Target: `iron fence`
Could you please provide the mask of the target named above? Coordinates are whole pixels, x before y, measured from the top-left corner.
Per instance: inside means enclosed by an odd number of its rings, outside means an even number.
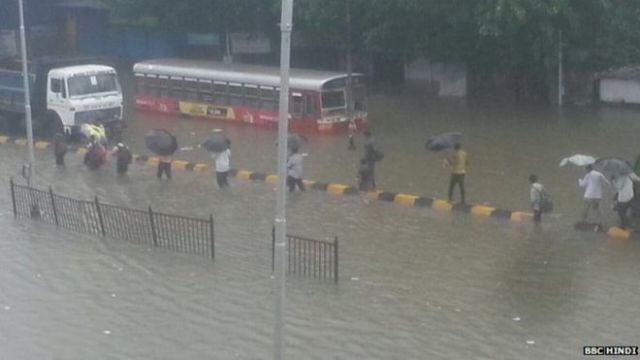
[[[324,280],[333,278],[334,282],[338,283],[339,273],[339,244],[337,236],[331,241],[312,239],[300,236],[286,235],[286,246],[287,254],[286,259],[288,272],[294,274],[307,277],[311,277]],[[275,227],[272,230],[272,271],[275,271]]]
[[[147,210],[139,210],[101,203],[96,195],[93,201],[79,200],[55,194],[51,188],[47,191],[17,184],[11,178],[10,185],[14,216],[31,218],[72,231],[105,236],[142,245],[159,247],[178,252],[215,257],[215,234],[213,215],[208,220],[156,212],[149,206]]]

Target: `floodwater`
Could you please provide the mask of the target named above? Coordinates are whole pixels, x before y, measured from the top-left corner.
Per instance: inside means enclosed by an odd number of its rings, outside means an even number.
[[[376,139],[386,156],[377,170],[379,188],[441,197],[445,196],[448,173],[441,166],[441,155],[424,152],[425,138],[444,131],[463,131],[471,164],[467,181],[469,201],[513,209],[527,209],[528,174],[535,171],[554,196],[557,212],[539,229],[520,224],[376,202],[366,203],[358,197],[335,197],[318,191],[288,195],[288,231],[314,238],[340,237],[341,276],[339,284],[292,277],[288,281],[286,311],[286,354],[289,359],[581,359],[583,345],[639,345],[640,335],[640,241],[619,241],[597,234],[575,232],[572,228],[581,206],[577,180],[580,169],[558,169],[560,159],[575,152],[633,159],[640,148],[636,149],[640,111],[606,109],[509,109],[457,103],[430,103],[373,96],[370,105],[370,118]],[[57,230],[50,226],[12,218],[8,191],[0,191],[0,229],[0,359],[271,359],[273,316],[270,238],[276,195],[272,185],[233,180],[231,189],[219,191],[212,175],[175,171],[173,181],[157,182],[152,168],[134,164],[127,178],[117,179],[113,165],[92,174],[81,166],[79,156],[69,155],[67,170],[55,170],[49,153],[37,152],[37,185],[53,185],[55,192],[85,199],[97,194],[106,202],[202,217],[212,213],[216,220],[216,261]],[[223,128],[232,140],[233,167],[275,173],[275,131],[196,120],[132,113],[126,140],[137,152],[144,152],[142,138],[147,129],[162,127],[173,129],[182,147],[197,145],[213,127]],[[305,177],[320,181],[353,183],[360,150],[348,152],[345,136],[311,138],[305,150]],[[0,181],[8,187],[8,177],[17,174],[27,151],[12,145],[0,146]],[[180,153],[176,158],[207,162],[206,154],[197,150]],[[605,208],[609,225],[616,220]]]

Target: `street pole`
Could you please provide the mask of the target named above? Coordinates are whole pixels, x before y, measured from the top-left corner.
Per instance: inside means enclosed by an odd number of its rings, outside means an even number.
[[[284,339],[283,335],[284,329],[284,306],[286,294],[286,269],[285,265],[286,253],[286,188],[288,137],[289,95],[290,51],[293,10],[293,0],[282,0],[281,19],[280,23],[281,33],[281,61],[280,72],[281,71],[278,128],[278,180],[275,225],[275,233],[276,237],[275,246],[274,270],[275,280],[274,303],[275,311],[274,340],[274,360],[284,360]]]
[[[26,38],[25,31],[24,17],[23,0],[19,0],[20,33],[22,66],[23,80],[25,113],[29,160],[28,167],[27,180],[30,187],[31,176],[35,171],[34,145],[32,123],[29,80],[27,62]]]
[[[346,0],[346,14],[347,36],[347,47],[346,51],[347,69],[347,92],[346,96],[347,104],[347,119],[350,125],[353,120],[353,104],[352,97],[353,99],[352,70],[352,52],[351,25],[350,0]]]
[[[563,58],[562,35],[562,30],[559,30],[558,35],[558,102],[559,106],[563,106],[563,91],[564,93],[563,84]]]

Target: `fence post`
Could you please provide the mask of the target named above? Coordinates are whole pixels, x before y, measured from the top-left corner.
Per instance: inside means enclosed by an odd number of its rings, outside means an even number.
[[[149,204],[148,210],[150,218],[151,229],[152,231],[152,235],[154,246],[158,246],[157,236],[155,226],[152,209],[150,205]]]
[[[10,179],[10,185],[12,200],[13,209],[14,217],[17,217],[17,210],[15,194],[14,181],[12,176]]]
[[[275,270],[275,225],[273,225],[272,228],[272,268],[272,274]]]
[[[107,236],[106,235],[103,218],[99,203],[99,200],[97,196],[95,196],[95,204],[98,216],[101,232],[103,236]]]
[[[211,252],[211,258],[214,259],[215,259],[215,236],[214,229],[215,231],[214,224],[213,216],[214,215],[210,214],[209,222],[210,228],[210,232]]]
[[[334,273],[335,283],[339,282],[338,281],[339,273],[339,260],[338,256],[339,251],[338,250],[339,245],[338,238],[339,237],[335,236],[334,247]]]
[[[56,207],[55,203],[55,199],[53,191],[51,185],[49,188],[49,191],[51,202],[54,218],[55,224],[57,228],[59,225],[58,216]]]

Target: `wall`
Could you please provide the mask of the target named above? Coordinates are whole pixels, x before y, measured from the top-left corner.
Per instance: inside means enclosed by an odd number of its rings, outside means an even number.
[[[600,82],[600,100],[604,102],[637,104],[640,104],[640,82],[632,80],[602,79]]]

